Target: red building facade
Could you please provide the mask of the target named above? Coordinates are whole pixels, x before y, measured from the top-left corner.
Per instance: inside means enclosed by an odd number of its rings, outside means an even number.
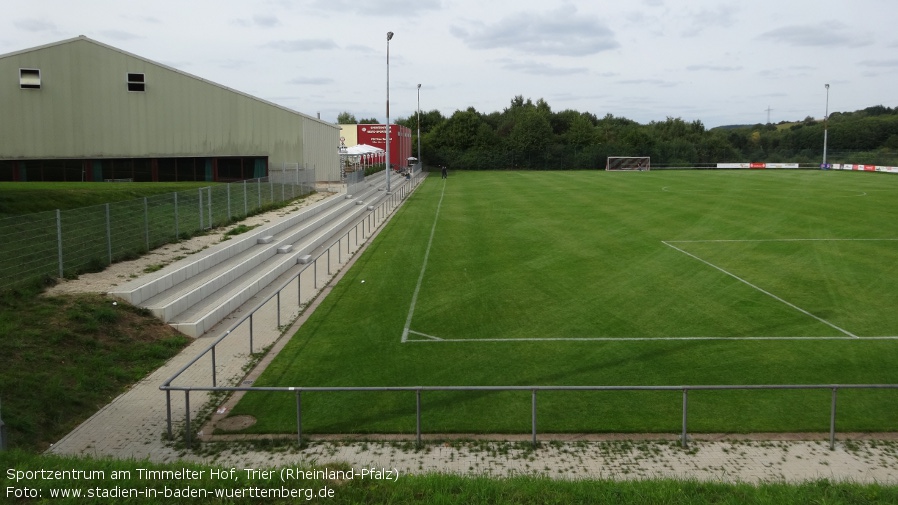
[[[393,168],[405,168],[409,166],[408,158],[412,156],[412,137],[411,130],[406,127],[394,124],[390,126],[390,162]],[[365,144],[382,149],[386,149],[386,125],[382,124],[357,124],[357,144]]]

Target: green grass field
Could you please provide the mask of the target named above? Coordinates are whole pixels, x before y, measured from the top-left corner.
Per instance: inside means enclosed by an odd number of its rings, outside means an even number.
[[[419,188],[255,384],[259,386],[678,385],[737,384],[898,384],[898,312],[893,308],[898,297],[898,178],[889,175],[807,171],[693,171],[624,173],[584,172],[459,172],[446,181],[431,177]],[[539,432],[678,432],[681,419],[680,392],[565,392],[539,393]],[[830,390],[690,392],[690,432],[828,431]],[[303,428],[306,433],[415,432],[414,393],[303,393]],[[525,433],[530,431],[530,392],[425,392],[422,430],[433,433]],[[898,390],[839,392],[838,431],[898,431]],[[249,393],[233,411],[258,418],[250,433],[295,432],[295,397],[284,393]]]

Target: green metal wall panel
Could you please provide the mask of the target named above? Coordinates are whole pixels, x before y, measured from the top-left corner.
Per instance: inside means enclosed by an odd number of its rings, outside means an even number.
[[[85,38],[79,38],[0,57],[0,107],[6,116],[18,120],[0,122],[0,159],[208,157],[225,156],[266,156],[272,163],[297,163],[319,171],[318,180],[339,178],[338,127]],[[41,70],[41,90],[20,89],[18,85],[19,68],[36,68]],[[145,74],[145,92],[127,91],[128,72]]]

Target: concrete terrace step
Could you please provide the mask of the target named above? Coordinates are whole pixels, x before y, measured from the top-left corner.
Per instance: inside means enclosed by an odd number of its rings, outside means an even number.
[[[354,186],[354,195],[336,195],[281,221],[260,228],[173,264],[140,280],[138,284],[125,286],[110,294],[149,309],[158,317],[190,336],[200,336],[305,259],[318,248],[334,241],[340,230],[362,218],[388,196],[383,185],[385,177],[381,175],[362,185]],[[406,180],[398,178],[392,186],[399,188],[405,185]]]
[[[148,309],[165,322],[170,322],[178,315],[246,273],[255,269],[273,256],[287,252],[283,249],[311,234],[351,209],[353,202],[334,198],[338,205],[332,205],[329,209],[313,214],[309,220],[294,224],[293,228],[273,227],[265,231],[278,233],[275,235],[267,235],[258,239],[252,247],[205,269],[139,304]]]
[[[341,198],[331,197],[281,222],[260,228],[214,248],[198,253],[143,278],[136,284],[127,284],[109,293],[136,305],[140,305],[145,301],[206,270],[257,245],[259,240],[280,232],[344,202]]]
[[[291,245],[291,251],[271,257],[251,270],[233,279],[225,285],[175,317],[169,323],[187,336],[198,337],[261,291],[298,264],[302,264],[302,258],[308,257],[312,251],[333,239],[336,234],[348,224],[364,216],[368,211],[363,207],[353,207],[352,212],[343,215],[331,222],[317,233]],[[374,201],[381,200],[386,194],[382,193]]]

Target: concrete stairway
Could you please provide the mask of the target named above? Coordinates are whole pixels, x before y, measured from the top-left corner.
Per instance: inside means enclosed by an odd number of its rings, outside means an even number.
[[[172,264],[110,294],[147,309],[188,336],[199,337],[298,263],[304,262],[312,251],[321,246],[336,241],[341,230],[363,218],[381,201],[387,197],[384,185],[384,176],[369,181],[357,195],[335,195],[280,222],[256,229]],[[402,179],[390,185],[397,190],[407,182]]]

